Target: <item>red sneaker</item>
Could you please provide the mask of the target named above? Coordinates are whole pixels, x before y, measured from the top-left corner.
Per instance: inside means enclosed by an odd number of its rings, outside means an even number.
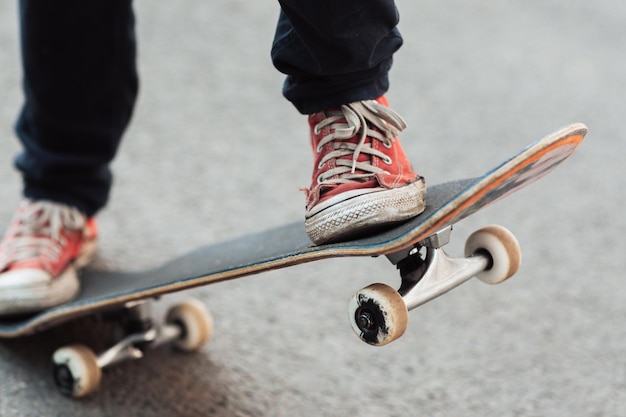
[[[356,102],[309,116],[315,167],[313,173],[311,188],[307,190],[306,231],[312,241],[317,244],[352,238],[389,224],[404,221],[421,213],[425,207],[424,197],[426,189],[424,179],[414,172],[397,138],[398,133],[406,127],[402,118],[389,108],[385,96],[375,100]]]
[[[47,201],[23,200],[8,230],[0,243],[0,314],[4,315],[36,312],[68,301],[75,297],[79,290],[77,269],[85,265],[92,259],[96,249],[97,229],[95,220],[87,218],[75,208]]]

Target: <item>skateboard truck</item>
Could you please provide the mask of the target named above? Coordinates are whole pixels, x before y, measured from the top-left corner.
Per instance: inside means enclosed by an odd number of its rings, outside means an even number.
[[[387,255],[388,259],[399,268],[402,282],[397,291],[385,284],[373,284],[361,290],[354,295],[350,303],[350,321],[354,331],[362,340],[371,345],[382,346],[400,337],[406,329],[408,321],[408,311],[413,309],[451,290],[474,276],[489,284],[497,284],[512,276],[519,268],[521,261],[521,252],[518,242],[511,232],[500,226],[489,226],[475,232],[467,239],[465,247],[465,258],[455,258],[448,255],[443,248],[449,242],[452,229],[451,224],[407,249]]]
[[[152,320],[152,300],[140,300],[127,303],[118,311],[114,313],[120,321],[127,324],[126,336],[103,352],[96,354],[88,347],[78,344],[59,348],[53,355],[53,374],[55,382],[62,393],[75,397],[82,397],[95,391],[101,383],[102,369],[121,362],[142,358],[147,350],[170,344],[183,351],[195,351],[205,344],[212,335],[213,325],[212,317],[200,301],[189,299],[173,306],[168,312],[164,322],[158,323]]]
[[[488,253],[480,252],[466,258],[452,258],[441,248],[450,241],[452,225],[427,238],[421,245],[425,253],[423,257],[418,252],[400,261],[397,265],[401,273],[402,285],[398,291],[405,303],[409,311],[445,293],[468,280],[477,274],[488,269],[492,261]],[[391,254],[389,258],[393,262]]]
[[[115,364],[129,360],[139,359],[143,357],[145,350],[154,348],[174,342],[183,335],[183,329],[179,324],[169,323],[155,324],[151,319],[152,301],[139,301],[128,303],[125,307],[127,313],[129,314],[131,323],[138,328],[129,334],[117,343],[103,352],[97,355],[97,366],[102,369]]]

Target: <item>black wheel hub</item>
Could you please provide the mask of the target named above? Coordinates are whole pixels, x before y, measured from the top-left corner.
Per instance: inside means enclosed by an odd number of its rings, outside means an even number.
[[[70,370],[67,365],[55,365],[53,369],[53,377],[56,384],[62,394],[68,395],[72,395],[74,389],[75,381],[73,376]]]
[[[383,313],[378,305],[372,299],[367,299],[365,300],[360,300],[359,306],[355,312],[355,321],[361,333],[361,339],[370,344],[378,344],[380,333],[387,334],[388,330],[385,324],[385,319]]]

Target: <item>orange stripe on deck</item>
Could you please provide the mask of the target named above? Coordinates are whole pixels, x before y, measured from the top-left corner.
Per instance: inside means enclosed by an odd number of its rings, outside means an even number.
[[[516,174],[521,170],[536,162],[549,153],[558,148],[570,145],[574,145],[571,152],[568,153],[571,155],[581,143],[584,137],[584,134],[576,134],[560,140],[538,152],[531,158],[525,160],[520,163],[513,169],[508,171],[496,180],[490,183],[488,187],[475,194],[464,203],[457,207],[458,208],[442,218],[431,227],[431,230],[436,230],[446,223],[453,217],[466,209],[482,198],[486,194]]]

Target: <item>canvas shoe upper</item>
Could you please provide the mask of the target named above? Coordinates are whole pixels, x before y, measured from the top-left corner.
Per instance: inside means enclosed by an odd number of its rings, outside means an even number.
[[[385,96],[375,100],[355,102],[309,116],[309,122],[314,159],[314,168],[311,187],[306,190],[307,196],[305,227],[310,238],[316,244],[352,238],[389,224],[406,220],[420,214],[424,209],[425,184],[423,178],[414,172],[396,136],[405,128],[405,122],[398,114],[389,108]]]
[[[23,200],[8,230],[0,243],[0,314],[4,315],[34,312],[69,301],[79,292],[77,269],[87,264],[94,255],[96,247],[97,229],[95,220],[86,218],[81,212],[72,207],[48,201]]]

